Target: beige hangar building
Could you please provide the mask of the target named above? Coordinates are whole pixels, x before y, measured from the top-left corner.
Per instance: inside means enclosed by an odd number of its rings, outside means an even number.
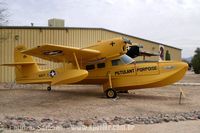
[[[181,60],[181,49],[164,44],[144,39],[125,34],[110,30],[102,28],[92,28],[70,27],[62,27],[62,23],[61,26],[55,27],[56,26],[46,27],[24,26],[26,27],[18,26],[6,26],[0,27],[0,64],[7,63],[13,63],[13,53],[14,47],[20,44],[24,44],[28,48],[34,47],[41,44],[46,43],[56,44],[77,47],[86,47],[91,45],[97,42],[97,41],[109,39],[119,37],[126,37],[133,41],[133,42],[143,46],[143,50],[146,50],[151,52],[158,53],[160,46],[164,46],[164,56],[167,50],[170,52],[171,60]],[[14,72],[14,68],[2,66],[0,68],[0,82],[14,82],[15,78]],[[51,63],[37,58],[35,58],[37,62],[44,63],[48,65],[42,66],[42,68],[55,67],[60,64]],[[154,57],[148,57],[144,59],[148,60],[157,60],[160,58],[156,56]],[[142,60],[142,57],[137,58],[136,60]]]

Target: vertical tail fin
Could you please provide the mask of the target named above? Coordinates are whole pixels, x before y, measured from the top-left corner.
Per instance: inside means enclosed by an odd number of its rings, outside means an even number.
[[[34,61],[32,56],[26,55],[20,52],[26,49],[24,45],[18,45],[14,50],[14,61],[15,67],[16,81],[22,80],[22,79],[27,77],[31,77],[32,74],[38,72],[39,70],[39,68],[36,62]]]

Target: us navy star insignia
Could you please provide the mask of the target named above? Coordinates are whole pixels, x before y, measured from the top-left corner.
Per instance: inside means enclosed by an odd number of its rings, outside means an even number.
[[[52,78],[53,77],[56,75],[56,71],[55,70],[51,70],[49,74]]]

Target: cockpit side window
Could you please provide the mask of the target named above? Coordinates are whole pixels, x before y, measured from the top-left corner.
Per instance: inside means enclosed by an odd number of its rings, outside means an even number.
[[[112,66],[115,66],[123,64],[131,64],[136,61],[134,60],[130,57],[128,55],[124,54],[125,55],[120,56],[120,59],[116,59],[111,61],[112,62]]]
[[[120,60],[125,64],[130,64],[136,61],[134,60],[130,57],[128,55],[124,54],[125,55],[120,56]]]
[[[97,68],[105,68],[105,63],[98,63],[97,66]]]
[[[120,59],[116,59],[111,61],[112,62],[112,66],[116,66],[122,64],[123,64]]]

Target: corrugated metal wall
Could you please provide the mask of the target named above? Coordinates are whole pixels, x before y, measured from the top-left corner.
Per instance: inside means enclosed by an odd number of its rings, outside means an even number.
[[[18,45],[19,44],[23,44],[27,46],[27,48],[30,48],[44,43],[48,43],[78,47],[85,47],[90,45],[98,41],[99,40],[103,40],[112,38],[116,37],[120,37],[124,36],[127,37],[136,43],[142,44],[146,50],[158,52],[159,46],[159,45],[152,42],[122,34],[103,29],[93,28],[57,28],[35,27],[26,28],[22,27],[0,27],[0,64],[13,62],[13,53],[14,47]],[[14,73],[14,69],[9,67],[0,67],[0,82],[13,82],[15,77]],[[180,60],[181,58],[181,50],[170,47],[165,46],[165,49],[169,50],[173,60]],[[54,64],[56,63],[49,62],[36,58],[36,61],[47,64],[46,66],[41,68],[57,67],[60,64]],[[154,60],[158,58],[159,57],[153,57],[148,59]]]

